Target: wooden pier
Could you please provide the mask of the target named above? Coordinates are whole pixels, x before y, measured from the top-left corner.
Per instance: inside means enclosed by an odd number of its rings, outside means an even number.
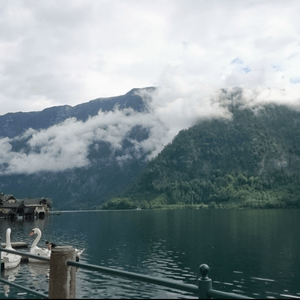
[[[28,244],[25,242],[11,242],[11,244],[12,248],[16,248],[19,249],[24,248],[28,248]],[[4,248],[6,247],[6,244],[5,243],[1,243],[1,247]]]

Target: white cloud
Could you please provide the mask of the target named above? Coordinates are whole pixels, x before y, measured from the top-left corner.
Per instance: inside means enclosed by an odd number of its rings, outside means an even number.
[[[149,139],[140,143],[134,140],[135,147],[150,151],[154,157],[181,130],[194,124],[198,118],[212,115],[219,116],[227,113],[212,100],[217,98],[219,89],[239,87],[244,88],[244,95],[254,102],[274,101],[298,105],[300,92],[300,39],[300,2],[295,0],[280,1],[262,0],[218,0],[214,1],[194,0],[154,0],[149,2],[133,0],[110,1],[72,0],[44,2],[12,0],[0,2],[0,54],[3,59],[0,63],[0,115],[9,112],[39,110],[52,106],[69,104],[73,106],[99,97],[109,97],[123,94],[134,88],[149,86],[159,87],[149,104],[149,114],[129,112],[130,118],[118,110],[105,114],[100,111],[99,116],[82,122],[72,119],[43,131],[27,131],[29,152],[16,153],[11,150],[12,139],[1,139],[0,146],[2,150],[0,159],[7,172],[32,172],[40,170],[64,170],[68,168],[87,166],[89,162],[87,158],[89,148],[93,141],[101,140],[108,141],[113,149],[119,149],[124,136],[134,125],[141,125],[151,129]],[[126,155],[119,161],[128,159]]]
[[[299,19],[300,3],[294,0],[280,1],[270,1],[250,0],[246,1],[228,0],[205,1],[201,0],[169,0],[145,2],[134,0],[109,1],[71,0],[44,2],[11,0],[0,2],[0,9],[0,55],[4,58],[0,63],[0,115],[8,112],[37,110],[56,105],[74,105],[99,97],[107,97],[124,94],[132,88],[157,85],[166,68],[170,68],[190,82],[197,80],[214,88],[232,86],[276,88],[288,88],[295,85],[299,88],[298,71],[300,62],[299,43],[300,23]],[[241,74],[229,63],[238,56],[251,71],[246,74]],[[274,65],[281,68],[281,73],[275,70]]]
[[[61,123],[43,130],[37,130],[29,129],[22,135],[11,139],[7,138],[0,139],[0,174],[17,174],[21,173],[30,174],[42,171],[58,172],[74,168],[88,167],[90,163],[88,155],[92,145],[96,142],[102,141],[109,142],[112,152],[122,149],[122,142],[134,126],[141,126],[149,130],[149,137],[143,141],[131,140],[134,145],[135,156],[140,156],[141,151],[149,154],[149,158],[156,156],[166,144],[170,143],[174,137],[180,130],[192,126],[199,118],[209,116],[222,116],[226,110],[211,102],[210,90],[205,87],[195,85],[193,91],[183,84],[174,89],[159,89],[149,95],[144,94],[148,107],[148,112],[139,112],[129,109],[106,112],[99,111],[97,116],[91,117],[85,122],[79,121],[75,118],[71,118]],[[117,159],[120,163],[132,158],[132,154],[122,152]],[[15,151],[13,145],[18,142],[23,144],[23,148]]]
[[[30,174],[43,171],[57,172],[75,168],[89,167],[91,163],[88,156],[92,146],[98,148],[97,141],[108,142],[113,153],[117,150],[122,150],[122,145],[124,140],[135,126],[140,126],[150,131],[147,139],[140,141],[131,139],[134,146],[135,153],[123,151],[116,158],[120,165],[134,157],[140,157],[141,153],[148,153],[148,159],[157,156],[164,147],[173,140],[180,130],[189,128],[203,118],[221,117],[230,118],[231,114],[223,104],[228,100],[219,101],[219,97],[225,97],[220,90],[213,89],[209,86],[196,81],[192,84],[178,75],[165,73],[161,80],[163,88],[158,88],[153,91],[140,90],[139,94],[143,97],[147,108],[146,112],[138,112],[131,109],[122,110],[117,109],[107,112],[99,111],[97,115],[83,122],[74,118],[70,118],[61,123],[43,130],[37,130],[29,129],[21,135],[11,139],[7,138],[0,139],[0,175],[11,174]],[[276,101],[286,103],[287,96],[293,92],[280,89],[255,89],[243,88],[243,96],[247,105]],[[13,145],[23,143],[23,148],[15,151]],[[299,106],[299,101],[294,101],[292,96],[289,102]],[[229,93],[235,90],[228,89]]]

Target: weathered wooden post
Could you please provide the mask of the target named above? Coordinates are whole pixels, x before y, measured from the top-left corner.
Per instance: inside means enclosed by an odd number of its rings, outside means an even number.
[[[3,270],[4,272],[4,263],[1,262],[1,255],[2,253],[1,248],[1,244],[0,247],[0,276]],[[1,236],[0,238],[1,240]]]
[[[69,246],[58,246],[53,248],[51,253],[50,264],[49,294],[49,299],[76,299],[76,268],[67,265],[68,260],[72,261],[76,261],[76,256],[74,247]]]
[[[198,291],[199,289],[198,298],[201,299],[207,299],[211,298],[207,295],[207,291],[211,289],[212,289],[212,281],[208,276],[209,269],[208,265],[204,264],[203,264],[199,266],[201,276],[198,280]]]

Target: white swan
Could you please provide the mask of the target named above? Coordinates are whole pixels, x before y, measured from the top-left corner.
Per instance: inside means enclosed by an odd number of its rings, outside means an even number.
[[[76,257],[76,261],[79,261],[79,259],[81,255],[84,251],[86,249],[82,249],[80,250],[76,248],[75,247]]]
[[[1,251],[1,263],[4,263],[4,269],[11,269],[15,268],[20,264],[21,260],[21,256],[19,255],[6,252]],[[7,228],[6,233],[6,245],[5,249],[12,250],[16,250],[11,247],[11,243],[10,239],[11,229],[9,228]]]
[[[83,253],[85,249],[81,249],[81,250],[76,248],[74,249],[75,251],[76,257],[76,261],[79,261],[79,259],[82,253]],[[57,246],[55,243],[52,243],[48,241],[46,241],[46,244],[48,248],[50,251]]]
[[[38,243],[41,238],[42,234],[40,229],[38,228],[34,228],[30,234],[30,236],[37,234],[37,236],[35,240],[33,242],[30,249],[30,253],[36,255],[48,258],[50,258],[51,254],[51,251],[45,248],[41,248],[37,246]],[[48,262],[46,261],[40,260],[32,258],[29,258],[29,262],[46,263]]]
[[[78,262],[82,253],[83,253],[85,249],[80,249],[82,250],[75,248],[76,260]]]

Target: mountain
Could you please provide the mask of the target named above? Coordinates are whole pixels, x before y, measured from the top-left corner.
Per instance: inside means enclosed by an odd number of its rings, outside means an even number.
[[[40,112],[12,113],[0,117],[0,192],[12,194],[17,198],[36,198],[43,197],[52,198],[54,209],[77,209],[110,208],[159,207],[166,204],[192,204],[216,206],[238,203],[243,207],[300,207],[300,112],[288,106],[272,104],[256,104],[243,97],[243,89],[221,90],[219,97],[213,99],[213,115],[206,104],[202,113],[199,100],[199,109],[191,121],[178,128],[187,128],[177,133],[170,125],[176,126],[173,114],[170,123],[166,122],[171,115],[162,113],[165,104],[152,101],[150,93],[158,91],[155,87],[140,89],[134,89],[122,96],[98,99],[72,107],[64,106],[48,108]],[[159,109],[155,110],[154,105],[161,105]],[[154,99],[163,102],[163,97]],[[186,124],[195,124],[189,128]],[[141,97],[146,94],[151,98]]]
[[[39,112],[26,112],[10,113],[0,116],[0,137],[14,137],[20,134],[30,128],[37,129],[37,130],[49,128],[49,127],[62,122],[69,118],[74,117],[78,120],[85,121],[90,117],[97,115],[97,114],[100,109],[105,112],[113,110],[117,105],[122,110],[126,108],[132,108],[137,111],[143,111],[145,108],[143,100],[137,93],[140,89],[133,89],[124,95],[110,98],[99,98],[73,107],[67,105],[47,108]],[[149,87],[145,90],[153,90],[153,87]]]
[[[141,149],[137,156],[136,143],[148,138],[149,132],[147,128],[137,125],[133,125],[125,130],[119,124],[113,123],[101,124],[102,121],[109,117],[108,113],[117,110],[121,116],[135,112],[142,112],[146,110],[142,97],[137,94],[141,90],[154,90],[153,86],[145,89],[134,89],[122,96],[96,99],[73,107],[69,106],[51,107],[39,112],[17,113],[9,113],[0,117],[0,146],[1,150],[0,161],[0,191],[11,194],[18,198],[45,197],[52,198],[54,209],[90,209],[96,207],[126,187],[135,179],[146,164],[146,154]],[[108,142],[110,138],[116,139]],[[85,137],[90,134],[95,136]],[[103,113],[99,116],[99,110]],[[77,152],[73,153],[73,147]],[[101,138],[94,138],[101,135]]]
[[[273,104],[259,105],[250,105],[241,99],[234,101],[230,97],[220,105],[225,105],[230,113],[230,117],[203,119],[189,129],[180,131],[178,135],[160,152],[158,156],[150,161],[137,180],[121,196],[132,200],[142,207],[156,207],[160,205],[181,203],[188,204],[224,204],[232,202],[243,203],[243,207],[300,207],[300,112],[287,106]],[[148,203],[139,203],[139,199],[145,199]]]

